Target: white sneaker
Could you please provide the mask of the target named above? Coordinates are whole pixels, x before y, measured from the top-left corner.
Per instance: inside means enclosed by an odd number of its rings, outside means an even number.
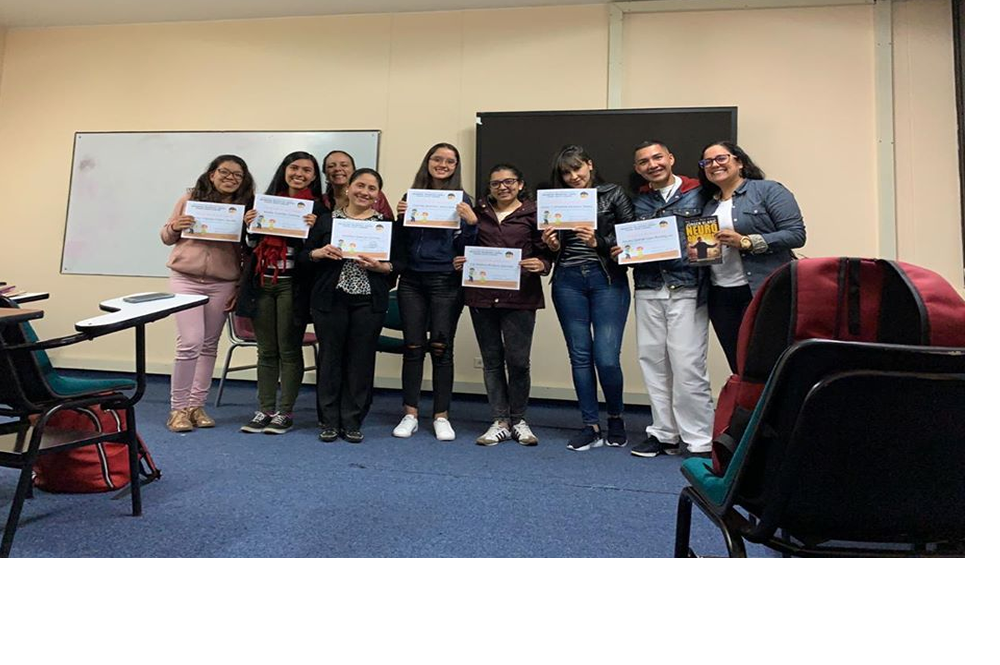
[[[409,438],[418,430],[418,421],[417,417],[411,414],[405,414],[399,423],[392,432],[392,436],[400,438]]]
[[[448,419],[443,417],[438,417],[433,422],[433,426],[436,438],[441,441],[451,441],[455,439],[456,435]]]
[[[534,446],[538,444],[538,440],[524,419],[523,419],[513,426],[513,436],[519,444],[526,446]]]
[[[494,421],[487,431],[476,440],[476,444],[484,446],[492,446],[496,445],[502,441],[510,438],[511,433],[507,426],[498,421]]]

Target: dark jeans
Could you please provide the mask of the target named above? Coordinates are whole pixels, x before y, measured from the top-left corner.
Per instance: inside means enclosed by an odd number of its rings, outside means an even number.
[[[484,381],[494,420],[508,421],[512,426],[524,418],[530,391],[530,354],[536,315],[536,310],[518,310],[498,308],[470,308],[472,321],[483,362]]]
[[[259,410],[269,414],[280,413],[291,414],[303,380],[304,366],[302,351],[304,327],[294,322],[292,278],[284,278],[272,283],[269,279],[260,287],[257,314],[252,321],[257,344],[257,386]],[[279,381],[281,388],[281,399],[277,400]]]
[[[599,412],[595,366],[605,398],[609,417],[621,415],[623,411],[623,378],[620,362],[620,354],[624,330],[630,307],[631,295],[627,277],[616,277],[610,282],[598,263],[558,268],[552,286],[552,299],[568,347],[574,385],[584,424],[595,425],[599,423]]]
[[[452,398],[454,378],[453,346],[457,325],[465,301],[458,272],[440,273],[422,273],[408,270],[401,275],[397,290],[397,297],[405,342],[402,369],[403,405],[415,408],[419,406],[425,355],[430,350],[432,366],[433,414],[447,412]]]
[[[714,285],[710,287],[708,304],[711,323],[725,354],[732,373],[737,373],[737,350],[740,326],[745,312],[752,299],[750,287],[746,285],[735,287],[719,287]]]
[[[317,387],[319,419],[323,426],[332,428],[359,429],[370,407],[372,401],[377,342],[386,314],[373,312],[371,300],[348,296],[339,292],[331,311],[312,310],[312,314],[319,347]]]

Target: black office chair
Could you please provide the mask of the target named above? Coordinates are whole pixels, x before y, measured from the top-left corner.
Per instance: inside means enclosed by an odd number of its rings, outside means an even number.
[[[683,463],[682,472],[690,483],[679,498],[675,538],[675,557],[694,556],[690,546],[691,507],[694,503],[723,532],[730,556],[746,556],[744,540],[766,546],[784,554],[802,556],[964,556],[964,349],[807,340],[790,347],[778,362],[723,478],[714,475],[707,460],[692,458]]]

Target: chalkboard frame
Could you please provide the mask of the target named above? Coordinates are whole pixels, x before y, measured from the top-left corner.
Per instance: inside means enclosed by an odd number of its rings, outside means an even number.
[[[632,194],[643,181],[631,168],[633,147],[644,139],[664,140],[676,158],[675,172],[691,177],[697,177],[697,161],[701,147],[714,141],[737,141],[738,106],[718,106],[714,107],[692,107],[487,112],[477,112],[475,190],[480,198],[485,196],[486,170],[499,162],[511,162],[524,171],[526,183],[531,191],[548,184],[551,160],[561,146],[572,143],[580,143],[593,158],[598,171],[606,181],[621,184]],[[492,131],[489,123],[496,121],[515,121],[522,125],[537,119],[547,126],[572,118],[586,120],[588,128],[584,136],[547,133],[548,146],[537,150],[531,158],[517,158],[520,147],[505,150],[511,157],[500,157],[492,147],[484,144],[493,139],[484,135]],[[634,122],[627,137],[623,136],[609,154],[606,142],[601,139],[611,123],[601,121],[605,118]],[[692,116],[712,120],[717,129],[679,137]],[[507,131],[505,135],[511,141],[525,141],[532,144],[531,131]]]

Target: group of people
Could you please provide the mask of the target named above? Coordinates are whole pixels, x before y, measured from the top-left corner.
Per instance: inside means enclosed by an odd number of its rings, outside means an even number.
[[[178,433],[215,424],[204,408],[227,311],[251,318],[257,342],[257,409],[241,431],[281,435],[293,427],[293,410],[303,376],[302,340],[306,325],[312,321],[318,342],[317,408],[321,441],[362,442],[362,427],[372,401],[376,348],[394,287],[403,328],[401,419],[391,434],[404,439],[418,432],[420,395],[426,355],[432,363],[432,428],[439,441],[456,439],[449,417],[454,378],[453,343],[461,314],[467,305],[483,361],[484,380],[493,421],[475,443],[489,447],[510,439],[528,447],[539,443],[527,420],[530,385],[530,354],[537,311],[546,307],[541,278],[549,275],[553,303],[567,346],[582,423],[566,444],[571,451],[627,444],[620,351],[632,297],[627,271],[633,271],[639,360],[653,415],[644,440],[632,446],[631,453],[642,458],[682,452],[700,456],[709,453],[714,410],[707,369],[708,323],[712,325],[734,373],[739,325],[753,294],[771,271],[794,258],[791,251],[805,244],[805,226],[793,194],[765,174],[739,146],[725,140],[704,147],[696,179],[673,173],[675,159],[663,141],[649,140],[635,147],[634,169],[647,182],[633,198],[620,185],[604,182],[587,150],[577,144],[564,147],[553,157],[550,188],[596,188],[598,217],[596,228],[539,230],[535,205],[518,166],[498,163],[486,173],[487,196],[477,202],[465,193],[456,205],[459,229],[404,226],[406,196],[392,209],[383,192],[382,175],[370,168],[357,168],[351,155],[335,149],[320,163],[308,152],[292,152],[281,163],[264,193],[313,201],[308,237],[302,240],[247,233],[240,244],[181,238],[195,220],[183,211],[188,200],[245,205],[247,226],[255,219],[253,179],[244,160],[234,155],[218,156],[177,204],[160,235],[173,248],[168,262],[172,292],[208,295],[206,306],[176,314],[178,332],[168,428]],[[682,239],[686,218],[716,215],[723,261],[709,266],[693,266],[686,257],[622,267],[615,226],[640,219],[674,216]],[[518,290],[462,287],[461,274],[467,246],[521,249],[521,278]],[[335,219],[391,222],[392,238],[390,259],[346,258],[330,239]],[[461,157],[455,145],[439,143],[429,148],[414,177],[412,189],[461,190]],[[602,428],[597,383],[605,397],[606,421]]]

